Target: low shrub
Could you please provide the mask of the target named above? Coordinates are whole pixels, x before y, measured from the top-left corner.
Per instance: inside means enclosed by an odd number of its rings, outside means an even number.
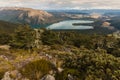
[[[36,61],[31,62],[26,65],[21,69],[20,70],[21,74],[25,77],[29,78],[31,80],[38,80],[43,76],[46,74],[48,74],[50,70],[54,69],[53,63],[52,65],[49,61],[43,60],[38,60]]]

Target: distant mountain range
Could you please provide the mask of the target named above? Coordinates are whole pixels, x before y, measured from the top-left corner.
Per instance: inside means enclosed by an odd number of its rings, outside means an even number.
[[[52,19],[55,17],[53,15],[45,11],[41,10],[37,10],[29,8],[23,8],[13,7],[9,8],[10,7],[6,8],[0,8],[0,20],[2,20],[11,22],[22,23],[36,25],[44,24],[48,24],[52,22]]]
[[[79,10],[75,9],[72,9],[68,10],[47,10],[45,11],[52,12],[62,12],[71,13],[75,14],[73,13],[77,14],[75,13],[81,14],[85,14],[98,13],[102,14],[111,13],[120,13],[120,9],[83,9]]]
[[[112,24],[110,25],[117,27],[118,30],[119,28],[120,15],[119,18],[118,15],[120,14],[120,10],[109,10],[99,9],[83,10],[45,10],[47,11],[33,9],[29,8],[13,7],[2,7],[4,8],[0,8],[0,20],[2,21],[0,21],[2,25],[0,25],[1,28],[0,28],[2,31],[4,25],[6,29],[6,27],[10,25],[7,24],[15,25],[14,24],[16,25],[16,23],[24,24],[28,24],[32,27],[34,28],[38,27],[36,28],[41,27],[45,27],[51,24],[59,21],[73,19],[81,19],[81,17],[79,18],[78,17],[83,15],[87,16],[87,17],[92,13],[98,13],[104,15],[117,15],[117,17],[113,18],[115,17],[111,17],[112,21],[108,21]],[[2,24],[2,23],[6,23],[7,25],[7,26]],[[6,21],[8,22],[3,22]],[[8,23],[11,22],[13,23]],[[76,17],[77,15],[77,18]]]

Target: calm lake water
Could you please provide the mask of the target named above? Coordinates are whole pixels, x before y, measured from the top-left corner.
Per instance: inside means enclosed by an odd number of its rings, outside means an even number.
[[[64,29],[62,30],[69,29],[67,30],[72,29],[78,29],[76,30],[81,29],[79,30],[86,29],[93,29],[93,26],[88,26],[78,25],[76,26],[71,24],[76,23],[94,23],[94,21],[82,20],[65,20],[67,21],[63,21],[56,23],[55,23],[47,27],[47,29]]]

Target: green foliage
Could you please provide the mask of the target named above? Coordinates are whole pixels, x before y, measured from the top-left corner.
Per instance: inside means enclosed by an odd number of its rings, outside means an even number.
[[[20,48],[24,49],[27,48],[31,48],[34,41],[34,30],[32,29],[27,25],[23,26],[21,26],[17,28],[14,35],[13,36],[13,40],[11,42],[11,46],[15,48]]]
[[[9,34],[14,33],[14,30],[20,25],[22,24],[17,24],[4,21],[1,21],[0,19],[0,33],[4,33],[8,34],[11,33]]]
[[[59,35],[56,35],[56,33],[48,30],[45,30],[43,34],[42,35],[42,40],[43,44],[51,45],[58,44],[62,44],[61,39],[60,41]]]
[[[109,54],[114,55],[116,57],[120,57],[120,49],[118,48],[116,48],[112,49],[114,48],[108,50]]]
[[[109,22],[111,23],[111,26],[113,26],[117,29],[120,30],[120,16],[115,16],[117,17],[113,17]]]
[[[68,74],[72,74],[73,77],[74,75],[75,79],[76,80],[78,80],[77,76],[78,78],[79,76],[79,71],[75,69],[66,68],[65,70],[64,68],[64,71],[60,73],[57,73],[56,76],[56,80],[68,80]]]
[[[0,44],[2,45],[9,44],[12,39],[12,36],[8,34],[0,34]]]
[[[5,71],[4,70],[0,70],[0,80],[3,78]]]
[[[114,80],[112,79],[119,80],[120,78],[120,58],[117,58],[102,51],[97,52],[93,51],[85,50],[86,51],[80,51],[75,57],[71,56],[70,56],[65,59],[64,68],[67,68],[74,69],[80,72],[78,75],[79,75],[80,80],[82,79],[83,80],[89,80],[87,79],[91,80],[95,79],[95,80],[99,79],[106,80]]]
[[[119,57],[120,53],[119,55],[120,51],[119,50],[120,45],[118,44],[120,44],[120,40],[115,38],[111,36],[100,35],[94,34],[95,35],[82,34],[76,31],[77,32],[73,31],[67,31],[69,32],[64,31],[57,31],[57,32],[55,31],[45,30],[43,34],[42,35],[42,39],[41,37],[43,44],[52,46],[53,48],[53,45],[60,45],[58,46],[63,45],[67,45],[74,46],[80,48],[78,47],[83,47],[88,49],[92,49],[94,50],[100,48],[98,49],[102,49],[106,50],[109,54],[115,55],[113,56]]]
[[[38,61],[34,61],[29,63],[23,67],[20,71],[22,74],[24,76],[30,79],[31,80],[39,80],[43,75],[44,77],[44,75],[49,73],[49,71],[54,69],[54,67],[49,61],[43,60],[36,60]]]
[[[45,30],[44,28],[44,32],[43,32],[40,40],[41,40],[43,44],[39,50],[37,49],[34,51],[41,53],[42,51],[48,53],[53,56],[58,55],[59,55],[58,60],[63,60],[64,62],[63,66],[64,70],[62,73],[57,73],[56,76],[56,80],[66,80],[69,73],[76,77],[76,80],[120,80],[120,39],[117,39],[111,36],[100,35],[94,34],[95,35],[87,34],[82,34],[78,32],[80,31],[55,31]],[[10,34],[5,30],[7,33],[0,32],[0,45],[9,44],[14,48],[19,49],[31,49],[35,41],[35,31],[28,26],[29,25],[25,25],[23,26],[19,26],[12,35]],[[47,74],[50,70],[54,69],[54,67],[49,61],[43,60],[36,60],[38,61],[33,61],[24,66],[20,70],[23,76],[28,78],[31,80],[39,80],[43,75]],[[21,50],[21,52],[15,50],[18,61],[21,59],[18,55],[19,52],[21,56],[21,54],[25,56],[29,55],[27,51]],[[7,56],[7,55],[10,57],[9,53],[6,54],[4,51],[1,51],[1,54]],[[0,78],[4,76],[3,75],[4,71],[0,71]],[[49,45],[47,46],[52,48],[44,50],[45,49],[44,45]],[[99,23],[97,26],[101,24],[101,22],[97,22]],[[25,59],[29,57],[25,57],[24,59]],[[16,57],[14,56],[13,56],[14,58]],[[71,52],[71,56],[70,54]]]

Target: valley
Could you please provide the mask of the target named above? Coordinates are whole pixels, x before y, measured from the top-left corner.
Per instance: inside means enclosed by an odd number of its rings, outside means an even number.
[[[42,10],[29,8],[17,7],[1,7],[0,10],[0,80],[119,80],[120,78],[120,15],[120,10],[107,10],[101,9],[79,10]]]
[[[51,25],[55,25],[53,24],[55,23],[67,20],[91,20],[95,22],[95,23],[90,26],[94,26],[94,30],[99,29],[104,29],[102,30],[107,29],[109,34],[109,32],[113,32],[119,30],[119,23],[120,22],[116,22],[120,20],[118,19],[119,15],[117,14],[113,14],[115,13],[119,13],[119,10],[116,10],[112,12],[108,10],[102,10],[100,11],[104,13],[98,13],[96,12],[101,10],[98,10],[69,10],[46,10],[46,11],[28,8],[12,7],[7,7],[9,8],[5,7],[7,8],[0,8],[0,20],[14,23],[21,24],[27,24],[31,26],[33,28],[45,28]],[[105,25],[105,27],[101,26],[105,23],[103,22],[109,22],[110,24],[110,25],[106,27]],[[113,21],[116,20],[116,19],[118,20],[115,22]],[[69,28],[70,27],[66,25],[66,27],[67,27]],[[61,30],[63,30],[62,28]]]

